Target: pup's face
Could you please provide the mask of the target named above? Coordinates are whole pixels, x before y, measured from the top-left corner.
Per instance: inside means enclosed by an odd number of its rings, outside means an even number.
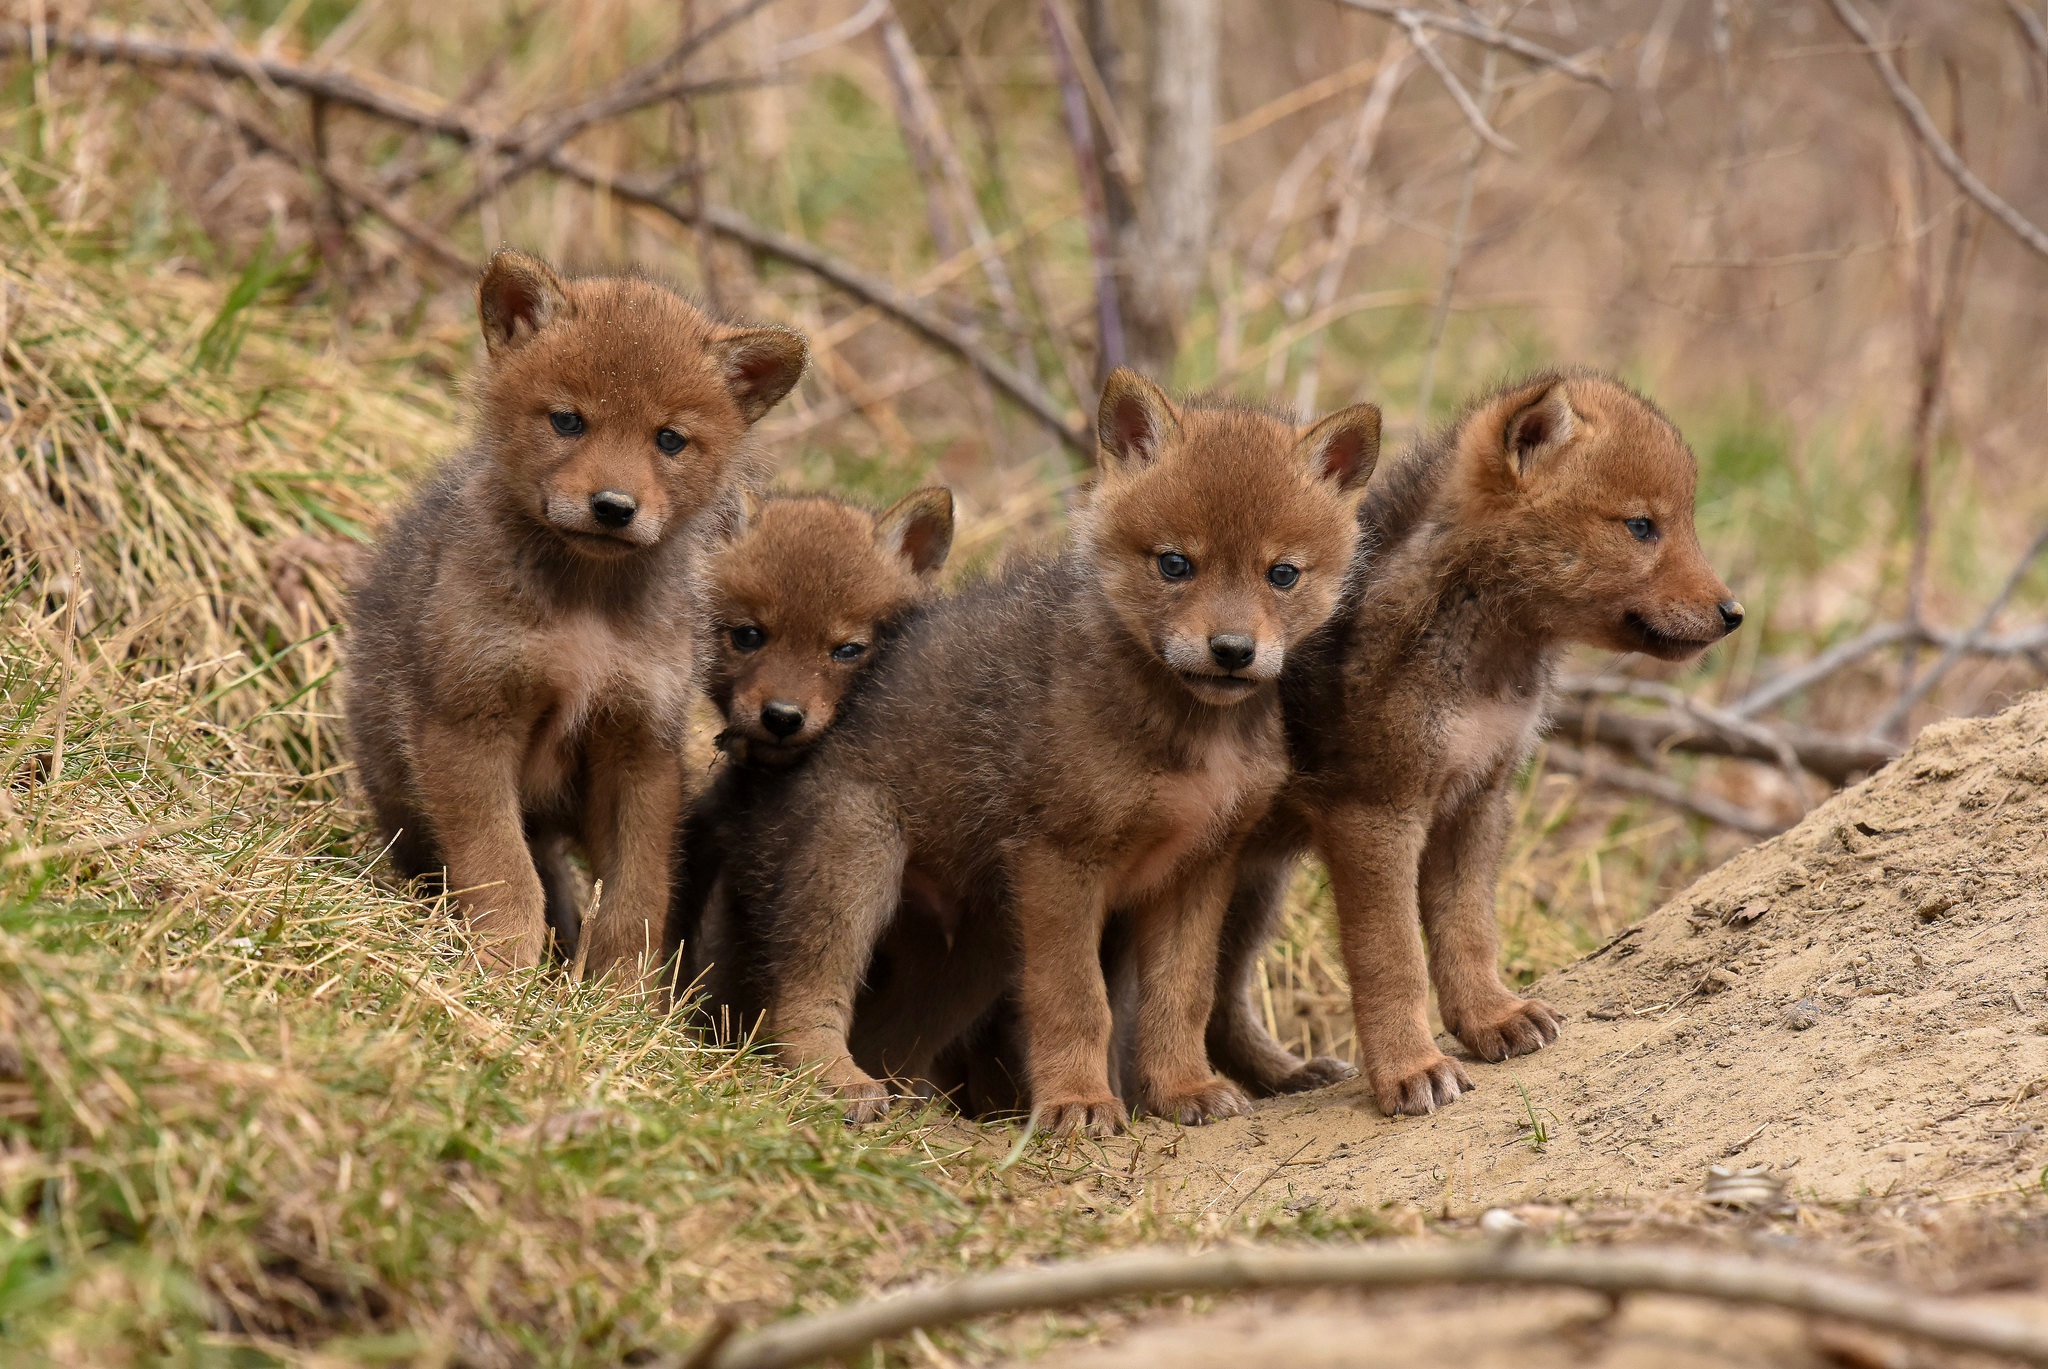
[[[1227,706],[1268,688],[1279,677],[1288,650],[1324,622],[1335,608],[1355,542],[1357,504],[1377,457],[1380,416],[1374,405],[1353,406],[1301,430],[1273,416],[1241,409],[1176,407],[1157,386],[1121,368],[1105,386],[1099,419],[1102,476],[1078,528],[1122,627],[1170,669],[1196,701]]]
[[[731,753],[756,762],[784,763],[802,753],[831,725],[847,689],[869,663],[878,631],[920,600],[951,546],[952,502],[949,491],[934,487],[915,492],[878,516],[827,497],[773,497],[750,510],[744,527],[711,562],[712,619],[716,642],[708,690],[727,722],[720,743]]]
[[[1535,384],[1508,394],[1467,421],[1459,456],[1475,477],[1487,521],[1483,534],[1505,549],[1523,582],[1532,587],[1547,628],[1559,636],[1605,649],[1642,652],[1672,662],[1691,658],[1734,630],[1744,613],[1703,555],[1694,527],[1696,462],[1671,424],[1622,386],[1592,377]]]
[[[577,553],[596,559],[616,559],[655,546],[709,505],[735,475],[747,429],[794,385],[804,367],[805,345],[800,335],[781,329],[736,329],[713,322],[672,291],[640,278],[610,277],[564,282],[538,259],[503,250],[494,257],[479,286],[479,312],[489,356],[477,396],[484,435],[500,461],[515,503]]]

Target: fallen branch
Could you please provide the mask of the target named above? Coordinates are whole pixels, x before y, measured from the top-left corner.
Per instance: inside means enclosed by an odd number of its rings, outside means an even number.
[[[879,309],[972,366],[1078,455],[1092,457],[1095,445],[1089,431],[1069,424],[1066,410],[1006,360],[984,348],[970,332],[906,296],[887,281],[864,272],[803,241],[763,228],[730,208],[708,205],[698,208],[671,200],[668,182],[611,173],[556,147],[545,158],[546,168],[593,189],[664,214],[679,223],[705,227],[761,255],[790,264]],[[207,71],[233,79],[270,82],[469,146],[506,147],[504,136],[451,107],[436,108],[402,88],[373,84],[341,68],[308,69],[277,59],[129,34],[49,32],[48,47],[104,61],[160,68]],[[29,51],[31,34],[25,26],[0,27],[0,53]]]
[[[1939,130],[1928,111],[1895,66],[1887,50],[1862,14],[1847,0],[1827,0],[1840,22],[1857,38],[1907,122],[1935,160],[1958,187],[2037,254],[2048,257],[2048,232],[2037,226],[1977,177]]]
[[[1590,783],[1645,797],[1752,836],[1769,837],[1784,831],[1788,825],[1717,798],[1697,792],[1650,770],[1614,764],[1596,754],[1567,748],[1553,740],[1546,748],[1544,762],[1548,769],[1575,776]]]
[[[1881,768],[1900,753],[1899,745],[1876,738],[1848,736],[1796,728],[1770,728],[1771,742],[1747,734],[1702,726],[1696,718],[1673,710],[1658,714],[1632,714],[1604,708],[1591,699],[1566,696],[1552,709],[1554,735],[1581,744],[1599,743],[1648,758],[1666,750],[1783,764],[1787,751],[1801,769],[1837,785]]]
[[[2022,31],[2034,53],[2044,64],[2048,64],[2048,24],[2016,0],[2005,0],[2006,7]]]
[[[1512,53],[1540,66],[1555,70],[1575,80],[1611,89],[1611,82],[1602,74],[1585,65],[1582,59],[1558,53],[1508,32],[1474,20],[1394,4],[1384,0],[1334,0],[1338,4],[1392,20],[1406,27],[1422,26],[1457,35],[1493,48]]]
[[[1613,1295],[1659,1293],[1818,1315],[1918,1338],[1942,1347],[2003,1355],[2048,1366],[2048,1323],[1922,1296],[1901,1288],[1813,1268],[1812,1264],[1651,1248],[1617,1249],[1542,1248],[1513,1244],[1446,1243],[1435,1245],[1390,1244],[1328,1249],[1227,1249],[1203,1253],[1141,1252],[975,1276],[781,1323],[734,1338],[700,1361],[708,1369],[785,1369],[853,1355],[879,1340],[994,1315],[1068,1309],[1128,1297],[1310,1288],[1405,1288],[1445,1284],[1577,1288]]]

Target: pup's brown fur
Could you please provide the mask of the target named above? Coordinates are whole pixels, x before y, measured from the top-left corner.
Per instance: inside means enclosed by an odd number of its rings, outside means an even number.
[[[1274,815],[1247,844],[1232,904],[1208,1044],[1221,1069],[1261,1094],[1316,1087],[1352,1072],[1333,1058],[1302,1062],[1268,1036],[1252,1003],[1256,959],[1274,931],[1287,877],[1300,850],[1312,844],[1330,871],[1362,1060],[1379,1105],[1387,1112],[1428,1113],[1472,1086],[1460,1066],[1437,1050],[1425,1021],[1431,981],[1445,1025],[1477,1056],[1495,1062],[1554,1040],[1560,1020],[1544,1003],[1512,994],[1498,978],[1494,895],[1513,777],[1538,735],[1557,658],[1569,642],[1683,661],[1739,625],[1742,611],[1704,559],[1694,530],[1695,460],[1676,429],[1647,401],[1610,378],[1549,372],[1488,395],[1377,478],[1361,515],[1366,548],[1330,630],[1291,662],[1282,688],[1296,773]]]
[[[698,566],[708,516],[759,475],[747,431],[800,377],[806,346],[792,331],[721,326],[665,287],[631,276],[565,281],[535,258],[501,250],[477,287],[488,360],[476,382],[476,443],[442,467],[392,526],[353,602],[346,713],[358,772],[398,868],[410,876],[444,871],[488,959],[508,968],[536,965],[552,925],[562,954],[573,955],[579,928],[566,846],[578,842],[604,887],[602,908],[584,943],[589,974],[654,957],[669,895],[669,850],[683,795],[681,743],[697,681]]]
[[[862,974],[900,904],[945,928],[948,950],[888,994],[864,1054],[889,1073],[913,1078],[1009,986],[1017,990],[1032,1104],[1048,1128],[1106,1134],[1126,1116],[1107,1079],[1111,1016],[1098,954],[1106,916],[1129,915],[1138,985],[1134,1095],[1145,1109],[1193,1123],[1242,1111],[1244,1095],[1211,1072],[1203,1043],[1234,850],[1285,778],[1277,680],[1286,655],[1334,609],[1355,540],[1357,495],[1377,455],[1379,411],[1358,405],[1303,431],[1268,415],[1231,407],[1179,407],[1135,373],[1118,370],[1100,406],[1101,476],[1063,555],[1031,560],[922,614],[876,666],[734,872],[770,928],[771,1031],[790,1065],[815,1066],[855,1120],[880,1115],[889,1094],[848,1048]],[[1282,563],[1299,571],[1287,589],[1267,578]]]
[[[750,813],[760,804],[775,802],[791,769],[832,724],[843,696],[874,659],[900,619],[925,600],[951,546],[953,498],[943,487],[916,490],[879,515],[827,495],[782,496],[749,505],[744,523],[708,563],[708,619],[713,640],[707,689],[726,722],[718,742],[726,757],[711,785],[692,803],[679,836],[679,864],[665,959],[677,960],[681,985],[701,984],[713,1023],[735,1037],[752,1029],[762,1010],[762,993],[747,967],[758,965],[750,918],[736,905],[721,873],[723,851],[741,839]]]

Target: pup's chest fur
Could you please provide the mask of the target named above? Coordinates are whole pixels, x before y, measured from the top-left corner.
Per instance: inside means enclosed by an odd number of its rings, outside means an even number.
[[[1218,852],[1264,813],[1287,773],[1277,737],[1257,730],[1250,733],[1230,732],[1210,738],[1184,764],[1154,770],[1130,815],[1110,869],[1112,906],[1139,899],[1164,887],[1193,860]]]
[[[695,664],[687,635],[633,630],[633,626],[614,623],[595,613],[577,612],[539,628],[526,639],[522,672],[528,680],[534,721],[521,773],[521,792],[531,802],[559,793],[577,775],[592,727],[609,722],[641,727],[658,734],[667,730],[664,721],[684,718],[694,684]]]

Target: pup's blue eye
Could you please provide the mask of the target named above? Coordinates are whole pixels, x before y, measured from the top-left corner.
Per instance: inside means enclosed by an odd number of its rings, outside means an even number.
[[[728,635],[733,645],[742,652],[751,652],[757,650],[766,643],[766,633],[755,625],[741,625],[731,629]]]
[[[657,447],[664,453],[673,455],[683,450],[687,444],[688,438],[672,429],[664,428],[657,432],[655,439]]]
[[[1300,573],[1299,568],[1287,563],[1277,563],[1270,568],[1267,574],[1268,582],[1277,588],[1284,590],[1290,588],[1299,581]]]
[[[1642,542],[1648,542],[1658,538],[1658,530],[1653,520],[1646,517],[1632,517],[1624,520],[1624,525],[1635,539]]]
[[[1164,552],[1157,557],[1157,564],[1161,574],[1169,580],[1182,581],[1192,578],[1195,572],[1194,564],[1185,556],[1176,552]]]
[[[848,662],[859,659],[867,649],[866,644],[857,642],[847,642],[834,647],[830,654],[833,661]]]
[[[586,425],[582,416],[574,411],[555,411],[550,414],[551,424],[557,433],[564,436],[576,436],[584,432]]]

